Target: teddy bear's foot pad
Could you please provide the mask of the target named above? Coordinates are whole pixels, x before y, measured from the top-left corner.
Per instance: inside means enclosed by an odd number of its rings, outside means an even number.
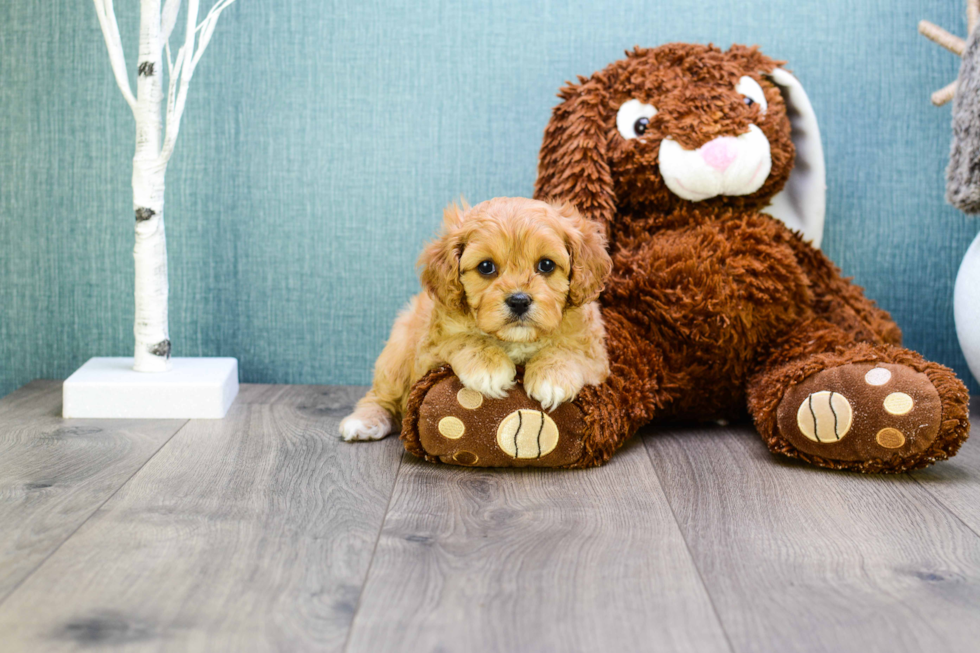
[[[552,412],[542,411],[540,404],[527,396],[520,381],[504,399],[485,398],[479,393],[464,387],[456,376],[448,376],[435,384],[428,392],[419,409],[418,431],[420,443],[426,454],[449,464],[486,467],[521,467],[525,466],[556,467],[573,464],[582,457],[585,426],[580,409],[571,403],[562,404]]]
[[[854,461],[905,459],[921,453],[934,442],[941,426],[942,406],[938,392],[926,375],[903,365],[891,364],[851,363],[821,371],[790,389],[781,401],[777,413],[779,432],[799,451],[829,460]]]

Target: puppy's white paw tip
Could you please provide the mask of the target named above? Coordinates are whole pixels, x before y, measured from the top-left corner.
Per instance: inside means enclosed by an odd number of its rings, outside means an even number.
[[[529,392],[529,396],[540,403],[544,409],[550,412],[554,411],[561,404],[574,398],[576,393],[549,381],[541,381],[534,386]]]
[[[370,441],[384,439],[391,431],[388,424],[380,422],[367,422],[363,420],[354,418],[345,420],[341,423],[340,430],[342,439],[348,442],[359,441]]]
[[[499,386],[491,386],[486,389],[485,394],[491,398],[500,399],[506,398],[510,390],[514,387],[514,383],[512,382],[505,385]]]
[[[479,376],[469,376],[459,379],[465,387],[478,392],[485,397],[493,399],[502,399],[507,397],[508,391],[516,385],[514,378],[514,372],[504,371],[505,372],[490,373]]]

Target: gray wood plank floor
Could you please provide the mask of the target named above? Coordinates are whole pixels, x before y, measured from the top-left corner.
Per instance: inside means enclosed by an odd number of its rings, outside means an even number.
[[[644,432],[602,468],[582,471],[461,469],[425,463],[405,454],[397,439],[348,445],[335,438],[336,426],[363,388],[245,385],[225,421],[61,420],[59,382],[32,383],[0,401],[0,650],[349,651],[977,651],[980,632],[980,441],[970,440],[956,459],[913,474],[885,477],[829,472],[771,456],[750,427],[692,427]]]
[[[417,650],[422,651],[641,651],[655,642],[661,651],[729,651],[714,612],[641,443],[635,440],[604,467],[588,471],[448,469],[405,457],[351,635],[351,651]]]
[[[694,428],[644,435],[644,441],[665,488],[672,509],[735,651],[977,651],[980,647],[980,537],[909,476],[870,476],[814,469],[798,462],[771,457],[749,429]],[[971,469],[968,485],[977,483],[978,474]],[[947,462],[962,469],[960,459]]]
[[[184,425],[185,421],[166,420],[147,422],[135,420],[65,420],[60,417],[61,382],[33,382],[0,401],[0,602],[42,562],[60,546],[110,497],[129,479]]]

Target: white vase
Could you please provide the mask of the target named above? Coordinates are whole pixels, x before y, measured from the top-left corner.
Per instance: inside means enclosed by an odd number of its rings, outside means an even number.
[[[959,343],[974,378],[980,381],[980,235],[978,235],[967,251],[961,264],[956,280],[954,291],[954,316]]]

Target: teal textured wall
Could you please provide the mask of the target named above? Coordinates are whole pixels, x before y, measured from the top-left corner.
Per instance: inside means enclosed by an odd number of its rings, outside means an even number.
[[[553,0],[349,2],[240,0],[226,12],[193,81],[181,135],[167,178],[167,222],[170,256],[171,332],[175,356],[238,356],[243,381],[302,383],[365,383],[396,311],[417,288],[413,265],[420,246],[436,229],[442,206],[461,193],[471,200],[531,193],[540,138],[561,82],[602,67],[630,47],[677,41],[758,43],[772,57],[786,59],[810,93],[821,123],[829,167],[828,221],[824,249],[901,323],[909,346],[968,375],[956,342],[950,296],[959,261],[980,225],[943,204],[943,175],[950,133],[948,108],[932,108],[928,94],[954,78],[959,62],[915,33],[922,17],[964,34],[963,3],[951,0],[637,1]],[[131,355],[133,217],[130,186],[134,123],[114,83],[91,2],[2,2],[0,16],[0,396],[36,377],[65,377],[92,355]],[[129,63],[135,61],[137,2],[116,2]]]

